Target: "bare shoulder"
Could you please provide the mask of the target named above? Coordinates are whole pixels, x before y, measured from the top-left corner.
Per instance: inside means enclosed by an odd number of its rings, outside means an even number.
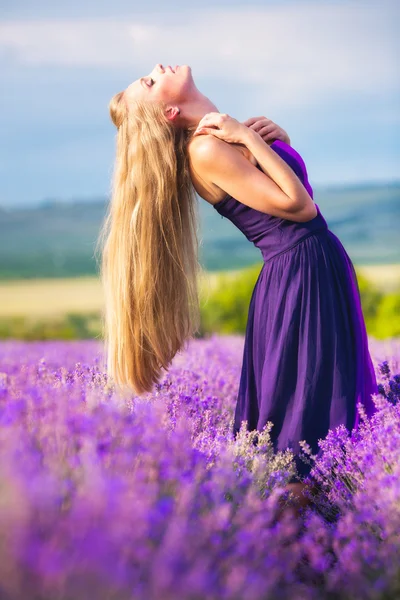
[[[240,203],[261,212],[284,219],[296,220],[294,201],[276,184],[273,179],[262,170],[258,169],[242,152],[238,152],[234,146],[210,134],[210,135],[199,136],[205,138],[192,146],[190,157],[197,175],[209,187],[220,190],[220,200],[228,195]]]
[[[223,158],[224,157],[235,156],[234,152],[239,152],[250,162],[255,165],[257,161],[256,160],[250,151],[245,145],[228,143],[211,134],[193,137],[189,145],[189,155],[194,164],[205,165],[207,166],[219,157]]]
[[[188,149],[190,168],[193,183],[197,193],[204,199],[211,204],[218,202],[224,198],[227,194],[225,190],[220,187],[213,181],[212,168],[216,161],[219,161],[222,167],[223,156],[228,163],[231,169],[236,161],[231,162],[236,156],[240,156],[255,166],[257,161],[248,148],[241,144],[230,144],[210,134],[206,135],[197,136],[191,140]]]

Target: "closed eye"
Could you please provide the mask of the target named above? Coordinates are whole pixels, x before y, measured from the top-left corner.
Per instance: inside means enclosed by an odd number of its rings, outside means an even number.
[[[153,78],[150,78],[150,81],[152,82],[152,86],[155,82],[155,80]],[[151,87],[150,85],[149,87]]]

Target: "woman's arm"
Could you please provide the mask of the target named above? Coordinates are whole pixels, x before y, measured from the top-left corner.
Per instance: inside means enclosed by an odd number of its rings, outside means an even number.
[[[314,197],[314,193],[309,181],[307,169],[304,161],[301,155],[292,147],[280,140],[275,140],[270,147],[281,156],[294,171],[303,183],[312,199]]]
[[[274,181],[287,196],[291,199],[293,210],[301,215],[303,213],[310,214],[311,210],[316,217],[316,211],[312,197],[302,183],[300,175],[295,174],[295,171],[279,155],[279,162],[275,161],[276,152],[266,145],[257,133],[247,128],[243,133],[243,142],[256,159],[263,172]]]
[[[212,135],[201,135],[191,143],[191,158],[194,168],[202,179],[211,185],[216,186],[243,204],[260,211],[281,218],[304,223],[317,215],[314,203],[298,177],[287,163],[272,149],[266,144],[258,134],[250,129],[243,127],[240,139],[236,140],[244,144],[254,156],[262,170],[254,166],[242,153],[237,151],[232,145]]]

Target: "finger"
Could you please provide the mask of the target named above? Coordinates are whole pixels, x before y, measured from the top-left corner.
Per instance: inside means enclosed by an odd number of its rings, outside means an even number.
[[[222,129],[225,116],[218,113],[212,113],[212,115],[210,114],[205,115],[199,123],[197,129],[196,127],[196,132],[205,127],[213,128]]]
[[[265,117],[258,117],[257,120],[253,120],[253,122],[248,125],[249,127],[254,128],[258,128],[266,125],[271,123],[273,122],[269,119]],[[252,121],[249,118],[248,122]]]
[[[264,118],[265,117],[252,117],[243,122],[244,125],[249,126],[255,123],[255,122],[260,120]]]
[[[275,126],[270,120],[266,119],[263,119],[258,121],[249,127],[252,129],[253,129],[259,133],[262,128],[268,126]]]
[[[203,115],[202,119],[212,119],[220,117],[224,117],[229,116],[225,113],[214,112],[210,112]]]
[[[199,129],[194,133],[194,136],[198,135],[209,134],[215,135],[216,137],[220,137],[220,130],[215,129],[210,127],[203,127]]]
[[[199,125],[205,121],[210,118],[210,113],[206,113],[199,121],[198,125]]]
[[[204,126],[199,127],[195,130],[194,135],[199,134],[205,133],[212,129],[214,130],[214,128],[203,125]]]
[[[267,134],[276,133],[277,133],[277,129],[275,125],[274,124],[270,124],[261,128],[258,132],[262,137]]]
[[[205,126],[218,123],[217,122],[219,113],[207,113],[207,114],[203,116],[200,120],[198,124],[198,127]]]

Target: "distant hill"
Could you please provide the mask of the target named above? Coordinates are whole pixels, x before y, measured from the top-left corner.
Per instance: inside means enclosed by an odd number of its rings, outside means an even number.
[[[11,209],[0,207],[0,279],[34,278],[41,277],[64,277],[95,274],[98,270],[93,255],[101,224],[106,214],[107,202],[106,198],[88,201],[77,200],[65,202],[48,199],[35,208]],[[381,183],[314,188],[314,198],[330,228],[340,239],[355,265],[400,263],[399,223],[400,219],[400,182]],[[205,269],[209,271],[241,268],[262,260],[260,253],[228,219],[224,218],[199,197],[200,231],[200,260]]]

